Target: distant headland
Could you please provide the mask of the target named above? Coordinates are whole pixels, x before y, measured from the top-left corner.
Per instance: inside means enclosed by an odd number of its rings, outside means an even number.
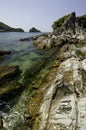
[[[2,22],[0,22],[0,32],[23,32],[25,31],[21,28],[14,28],[9,26]]]

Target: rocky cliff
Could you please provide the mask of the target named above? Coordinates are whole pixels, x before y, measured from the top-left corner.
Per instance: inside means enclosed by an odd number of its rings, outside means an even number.
[[[35,92],[34,96],[31,99],[29,104],[28,111],[29,114],[28,119],[30,123],[30,126],[31,130],[86,130],[86,122],[85,124],[86,116],[86,42],[85,38],[86,34],[85,30],[86,28],[86,17],[84,16],[80,17],[76,17],[74,12],[71,14],[60,19],[60,24],[58,21],[53,24],[53,29],[54,29],[53,33],[47,34],[46,36],[42,36],[38,38],[35,42],[38,48],[45,49],[49,49],[53,47],[57,47],[58,48],[58,52],[52,64],[49,72],[46,76],[41,84],[39,89]]]
[[[86,39],[86,15],[80,16],[81,17],[76,17],[76,15],[74,11],[73,13],[72,13],[61,18],[53,23],[52,28],[53,26],[53,31],[52,33],[48,33],[47,35],[42,34],[44,35],[42,35],[34,41],[34,44],[40,49],[49,49],[53,47],[54,47],[58,46],[57,47],[61,44],[65,42],[69,42],[74,41],[72,42],[77,42],[77,41],[82,39],[82,40]]]

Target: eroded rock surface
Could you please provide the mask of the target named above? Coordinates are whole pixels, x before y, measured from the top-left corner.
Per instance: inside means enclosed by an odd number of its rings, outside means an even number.
[[[68,42],[69,43],[77,43],[78,41],[78,40],[82,39],[82,40],[86,39],[86,15],[85,15],[78,17],[76,16],[75,12],[72,12],[72,13],[61,18],[54,22],[52,26],[53,28],[53,32],[48,34],[47,37],[42,35],[41,35],[37,38],[35,39],[34,44],[38,47],[36,48],[43,49],[50,49],[54,47],[58,47],[63,45],[63,44]]]
[[[86,111],[85,113],[86,101],[86,56],[84,55],[83,55],[86,50],[85,51],[86,45],[85,41],[83,44],[84,45],[80,47],[80,43],[74,44],[67,44],[62,46],[57,57],[52,66],[53,67],[53,71],[51,71],[55,74],[53,79],[52,77],[51,79],[52,80],[47,80],[47,83],[43,83],[45,84],[41,86],[40,90],[36,90],[41,94],[39,103],[38,104],[38,100],[34,100],[37,95],[37,92],[35,95],[32,99],[29,106],[29,116],[33,118],[34,119],[33,124],[31,129],[34,130],[79,130],[85,130],[86,128],[85,119],[86,121]],[[32,107],[34,111],[34,116],[33,114]],[[51,77],[49,74],[48,77]],[[34,102],[35,102],[36,105],[34,105]],[[79,53],[76,52],[79,51]],[[52,76],[53,77],[53,75],[51,73]]]

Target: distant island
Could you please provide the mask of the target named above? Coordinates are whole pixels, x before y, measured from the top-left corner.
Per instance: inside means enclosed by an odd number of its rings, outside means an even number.
[[[21,28],[13,28],[9,26],[2,22],[0,22],[0,32],[23,32],[25,31]]]
[[[34,27],[33,27],[28,31],[31,32],[41,32],[41,31],[37,29]]]

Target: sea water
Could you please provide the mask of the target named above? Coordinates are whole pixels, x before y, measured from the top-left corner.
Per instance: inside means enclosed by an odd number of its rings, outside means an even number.
[[[22,72],[21,77],[21,82],[22,82],[27,71],[28,70],[32,69],[32,65],[34,67],[35,64],[41,61],[46,60],[46,56],[48,60],[49,54],[49,52],[47,51],[40,50],[35,47],[32,41],[20,41],[21,38],[25,38],[38,35],[41,33],[27,33],[11,32],[7,32],[5,33],[0,33],[0,50],[10,50],[11,52],[11,54],[7,56],[2,60],[0,61],[0,65],[7,66],[11,66],[18,65],[20,68]],[[23,125],[24,119],[24,115],[28,108],[28,104],[29,100],[31,94],[27,88],[25,88],[21,95],[16,102],[14,106],[10,108],[10,104],[9,107],[9,112],[3,112],[3,110],[1,110],[3,116],[4,126],[6,129],[7,130],[14,130],[17,125],[22,123]],[[7,103],[6,105],[8,105]]]

